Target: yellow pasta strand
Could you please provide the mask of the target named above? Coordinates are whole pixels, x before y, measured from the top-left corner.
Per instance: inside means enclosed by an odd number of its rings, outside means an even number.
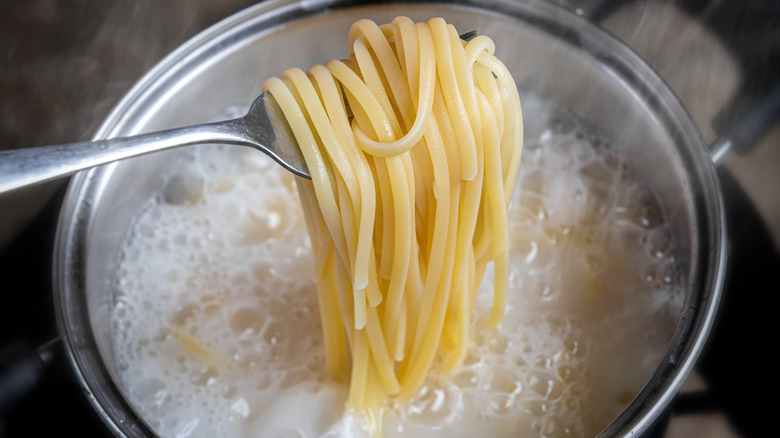
[[[508,278],[508,233],[506,211],[519,167],[523,132],[521,107],[515,83],[505,66],[494,55],[496,48],[490,37],[478,36],[468,43],[460,40],[454,27],[438,17],[418,24],[404,16],[380,26],[366,19],[352,24],[347,36],[347,57],[303,70],[294,68],[264,82],[263,89],[273,94],[290,124],[313,179],[296,181],[315,255],[314,279],[316,284],[323,330],[326,368],[332,379],[350,382],[348,405],[362,414],[368,427],[378,433],[387,398],[408,399],[418,391],[433,365],[445,372],[457,369],[468,351],[471,317],[478,286],[489,263],[495,264],[493,305],[487,324],[497,326],[505,311]]]

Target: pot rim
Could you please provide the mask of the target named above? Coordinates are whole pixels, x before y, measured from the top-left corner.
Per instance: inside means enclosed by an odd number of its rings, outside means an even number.
[[[530,17],[541,20],[534,25],[551,25],[566,30],[564,38],[581,47],[585,44],[595,44],[594,56],[612,68],[634,79],[631,83],[646,91],[646,96],[665,109],[676,122],[668,122],[679,129],[676,135],[697,146],[688,151],[697,162],[706,162],[699,177],[707,186],[698,211],[715,223],[698,221],[709,226],[702,241],[705,247],[696,249],[702,259],[701,269],[694,269],[689,288],[695,291],[692,301],[687,300],[669,349],[649,381],[624,411],[600,433],[599,437],[636,436],[646,431],[661,417],[691,371],[703,349],[714,322],[726,274],[727,251],[726,219],[722,193],[716,171],[700,132],[681,102],[661,77],[636,53],[609,33],[569,11],[543,0],[463,0],[448,2],[434,0],[427,3],[447,3],[459,7],[485,8],[526,20]],[[113,433],[119,436],[156,436],[135,413],[111,379],[110,373],[99,356],[89,324],[76,329],[72,323],[75,317],[88,321],[84,275],[78,264],[87,236],[85,226],[95,208],[91,201],[100,189],[101,176],[111,174],[114,164],[76,174],[71,180],[60,211],[53,253],[53,286],[56,317],[67,355],[85,395]],[[124,96],[105,119],[92,139],[107,138],[127,124],[126,115],[166,88],[164,83],[206,52],[219,50],[220,42],[241,34],[242,30],[264,16],[266,20],[295,14],[296,19],[305,18],[330,8],[341,9],[365,4],[355,0],[324,0],[318,1],[270,0],[242,10],[199,33],[171,53],[145,74]],[[79,301],[75,309],[71,300]]]

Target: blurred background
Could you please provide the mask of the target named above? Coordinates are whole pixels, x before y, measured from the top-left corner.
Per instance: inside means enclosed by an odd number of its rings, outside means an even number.
[[[728,137],[741,151],[728,154],[719,170],[727,202],[732,257],[720,320],[698,369],[685,385],[688,396],[676,401],[663,437],[760,437],[772,418],[768,406],[759,402],[771,387],[754,376],[772,376],[765,354],[767,338],[778,331],[770,325],[778,288],[780,233],[780,124],[776,115],[780,101],[780,0],[549,0],[602,26],[629,45],[663,76],[688,109],[708,143]],[[144,73],[175,48],[206,27],[256,2],[245,0],[106,1],[102,0],[0,0],[0,150],[87,140],[118,101]],[[0,278],[7,279],[0,286],[0,348],[22,338],[37,347],[58,336],[50,296],[49,258],[56,215],[67,181],[61,180],[0,195]],[[67,427],[94,436],[111,436],[86,401],[55,342],[51,348],[55,361],[43,387],[14,406],[0,408],[0,436],[37,436]]]

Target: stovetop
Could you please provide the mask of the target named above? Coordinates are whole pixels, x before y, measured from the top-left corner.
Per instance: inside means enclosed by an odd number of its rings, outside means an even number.
[[[80,2],[77,7],[47,0],[11,1],[0,5],[0,74],[0,148],[86,139],[109,109],[143,72],[198,30],[252,3],[247,0],[172,0],[158,6],[92,0]],[[768,161],[767,157],[779,158],[777,128],[775,135],[758,147],[760,158],[751,161],[734,158],[719,170],[726,200],[730,250],[726,287],[715,327],[694,373],[703,380],[704,391],[684,391],[672,403],[668,426],[656,435],[660,438],[701,438],[712,435],[705,427],[686,429],[676,426],[691,419],[725,418],[729,427],[718,432],[722,437],[766,436],[774,428],[772,404],[759,402],[780,392],[769,355],[776,330],[774,320],[780,286],[780,256],[775,243],[780,235],[780,203],[775,192],[780,183],[779,161]],[[26,218],[15,221],[16,204],[0,197],[0,293],[0,349],[22,339],[37,347],[58,338],[52,300],[50,258],[57,215],[66,182],[60,181],[28,193]],[[705,65],[719,68],[700,79],[667,62],[669,55],[657,49],[665,44],[656,40],[648,46],[639,23],[648,23],[665,4],[683,3],[688,14],[700,13],[711,26],[729,18],[721,9],[708,9],[708,5],[729,2],[704,0],[633,1],[617,0],[617,5],[627,5],[612,16],[604,12],[606,28],[629,43],[664,76],[686,104],[709,141],[716,135],[708,123],[729,96],[722,90],[737,90],[740,85],[714,85],[705,93],[688,87],[709,77],[726,77],[742,59],[755,59],[765,53],[777,53],[780,37],[763,45],[728,46],[724,51],[733,58],[732,64],[711,62]],[[0,413],[0,438],[50,436],[68,432],[97,438],[113,436],[94,411],[77,382],[61,344],[53,342],[53,357],[41,386],[5,413]],[[605,4],[608,0],[550,0],[565,4]],[[687,46],[679,46],[686,57],[706,56]],[[753,0],[739,3],[769,5],[773,0]],[[45,107],[43,97],[50,97],[54,107]],[[693,31],[673,29],[690,37]],[[767,71],[779,71],[773,63]],[[717,100],[719,91],[726,97]]]

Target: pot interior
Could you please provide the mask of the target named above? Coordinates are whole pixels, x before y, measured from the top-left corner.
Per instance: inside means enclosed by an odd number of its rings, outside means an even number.
[[[263,80],[292,66],[303,68],[344,56],[347,27],[358,18],[369,18],[379,23],[388,22],[398,15],[406,15],[419,22],[440,15],[462,32],[473,29],[494,39],[498,57],[507,65],[517,81],[522,97],[549,101],[591,126],[620,150],[639,179],[654,188],[678,245],[685,304],[675,317],[679,322],[669,341],[669,350],[640,394],[604,431],[605,435],[629,434],[647,429],[682,383],[702,345],[717,301],[722,273],[722,223],[718,186],[701,138],[681,105],[658,76],[627,48],[576,16],[543,2],[478,1],[459,4],[430,3],[359,6],[346,2],[263,2],[209,29],[167,58],[134,88],[107,119],[96,137],[119,136],[204,122],[240,114],[258,94]],[[118,366],[113,360],[110,321],[120,248],[136,216],[150,198],[156,196],[171,166],[189,152],[178,150],[120,162],[78,175],[73,181],[62,211],[57,248],[56,294],[60,323],[74,364],[93,403],[113,430],[128,436],[151,436],[153,432],[131,407],[117,382]]]

